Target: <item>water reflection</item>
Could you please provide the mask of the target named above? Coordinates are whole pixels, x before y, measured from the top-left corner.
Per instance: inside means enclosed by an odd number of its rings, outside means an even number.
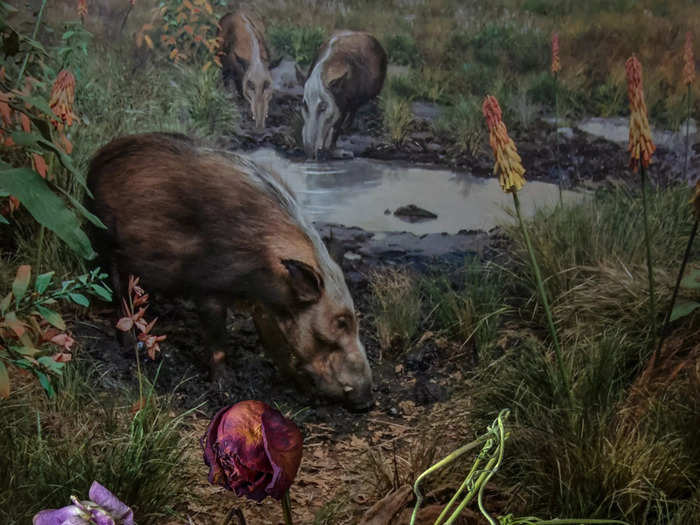
[[[282,175],[295,192],[307,213],[314,220],[360,227],[368,231],[406,231],[418,234],[446,232],[455,233],[463,229],[479,229],[486,230],[511,219],[506,210],[512,208],[512,197],[502,192],[495,178],[485,179],[446,170],[417,167],[401,163],[359,159],[318,163],[289,161],[270,149],[261,149],[247,155],[251,160]],[[539,182],[529,182],[520,193],[523,214],[531,215],[537,207],[554,206],[558,201],[558,189],[556,185]],[[438,215],[438,219],[412,223],[393,215],[393,210],[409,204],[414,204]],[[564,195],[566,201],[581,199],[580,193],[566,191]]]

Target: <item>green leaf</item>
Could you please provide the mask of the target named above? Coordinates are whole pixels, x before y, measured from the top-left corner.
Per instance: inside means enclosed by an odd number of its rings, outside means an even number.
[[[4,316],[11,302],[13,294],[10,291],[0,302],[0,313]]]
[[[0,215],[0,224],[10,224],[9,222],[4,216]]]
[[[65,330],[66,326],[64,321],[60,315],[60,314],[50,309],[40,305],[36,305],[36,308],[39,314],[48,322],[52,325],[60,330]]]
[[[33,146],[37,145],[39,140],[43,138],[39,135],[33,133],[29,133],[20,131],[14,131],[11,135],[13,141],[19,146],[27,147],[28,146]]]
[[[0,360],[0,398],[8,398],[10,394],[10,384],[9,375],[6,367],[4,363]]]
[[[81,230],[79,221],[73,211],[68,208],[63,200],[51,191],[45,180],[39,174],[28,168],[16,168],[14,169],[0,170],[0,187],[16,196],[38,222],[54,232],[60,238],[74,251],[83,258],[92,259],[96,255],[86,234]]]
[[[681,287],[691,289],[700,289],[700,268],[692,270],[681,282]]]
[[[64,363],[58,362],[49,356],[42,356],[37,359],[38,362],[44,366],[49,370],[54,373],[59,374],[62,372],[62,368],[64,367]]]
[[[55,115],[51,109],[48,102],[44,99],[40,97],[30,95],[26,96],[19,95],[17,98],[30,105],[38,109],[47,115],[51,117],[55,117]]]
[[[49,398],[55,398],[55,391],[47,375],[40,371],[34,370],[35,374],[39,380],[40,383],[46,392]]]
[[[14,346],[10,348],[15,352],[22,355],[28,356],[32,358],[41,351],[36,348],[29,346],[24,346],[18,347]]]
[[[102,229],[107,229],[106,225],[96,216],[87,210],[80,201],[76,199],[68,192],[59,186],[55,186],[71,203],[81,215],[89,221],[94,225]]]
[[[35,289],[38,294],[43,294],[46,290],[51,282],[52,278],[55,273],[56,272],[52,271],[37,276],[35,284]]]
[[[69,293],[69,298],[75,303],[81,306],[88,307],[90,303],[88,299],[84,295],[77,293]]]
[[[91,288],[97,296],[105,301],[110,302],[112,301],[112,295],[111,291],[104,287],[98,284],[91,284],[90,286]]]
[[[22,265],[18,268],[16,276],[12,284],[12,291],[17,305],[24,296],[28,287],[31,277],[31,266],[27,265]]]
[[[692,313],[695,309],[700,308],[700,303],[693,301],[688,301],[676,305],[673,309],[671,315],[670,320],[673,321],[686,316]]]

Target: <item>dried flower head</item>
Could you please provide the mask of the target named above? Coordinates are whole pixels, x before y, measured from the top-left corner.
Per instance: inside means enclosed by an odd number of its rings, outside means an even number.
[[[554,74],[558,73],[561,69],[559,54],[559,40],[558,33],[552,33],[551,50],[552,55],[551,62],[551,72]]]
[[[64,69],[58,75],[52,87],[51,96],[49,105],[55,115],[61,119],[61,122],[53,122],[58,129],[64,124],[67,126],[71,126],[76,116],[73,112],[73,108],[75,92],[75,79],[71,72]]]
[[[78,14],[81,18],[82,17],[86,16],[88,11],[87,8],[87,0],[78,0],[78,4],[77,8]]]
[[[489,95],[485,98],[482,108],[489,131],[489,141],[495,155],[494,175],[498,174],[501,187],[504,192],[511,192],[520,190],[525,182],[524,175],[525,171],[523,167],[515,145],[508,135],[506,127],[502,120],[502,111],[496,98]]]
[[[692,84],[695,78],[695,63],[692,42],[692,35],[689,30],[686,34],[683,57],[684,62],[683,75],[683,82],[686,86]]]
[[[628,88],[628,95],[630,102],[630,121],[629,138],[630,168],[636,172],[640,164],[644,167],[648,167],[651,161],[651,157],[656,148],[652,140],[644,97],[642,79],[642,66],[636,56],[632,56],[625,63]]]

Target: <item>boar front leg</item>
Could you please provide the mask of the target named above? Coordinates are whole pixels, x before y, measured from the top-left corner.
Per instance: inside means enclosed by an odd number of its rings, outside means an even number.
[[[200,319],[205,332],[204,335],[206,350],[209,354],[210,382],[217,382],[223,377],[225,369],[225,357],[226,359],[225,347],[227,338],[226,327],[226,323],[227,303],[220,298],[212,297],[207,297],[198,301]]]

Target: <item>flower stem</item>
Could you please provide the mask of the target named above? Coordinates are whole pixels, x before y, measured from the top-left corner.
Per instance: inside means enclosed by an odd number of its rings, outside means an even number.
[[[688,84],[687,89],[687,108],[686,123],[685,146],[684,171],[684,179],[688,182],[688,169],[689,147],[689,129],[691,114],[691,86],[692,85]]]
[[[646,173],[644,164],[640,162],[640,170],[643,210],[643,215],[646,246],[646,252],[649,289],[649,298],[650,306],[649,310],[650,320],[650,324],[652,331],[652,340],[657,337],[656,318],[656,312],[654,282],[653,273],[653,265],[651,253],[651,242],[648,221],[648,215]]]
[[[659,342],[654,357],[654,367],[658,363],[664,340],[667,334],[668,327],[677,296],[681,281],[685,271],[685,268],[689,259],[693,242],[697,232],[700,219],[696,218],[690,234],[680,269],[677,277],[670,304],[665,317],[663,326],[659,338]]]
[[[21,90],[21,84],[23,77],[29,58],[31,54],[31,50],[26,53],[21,67],[18,75],[17,82],[17,88]],[[36,22],[32,36],[32,40],[36,40],[36,38],[42,17],[44,8],[48,0],[43,0],[40,9],[38,13]]]
[[[289,489],[284,494],[281,501],[282,505],[284,519],[285,521],[285,525],[293,525],[292,515],[291,510],[291,503],[289,493]]]
[[[557,362],[563,386],[567,392],[571,406],[572,408],[574,404],[573,393],[570,386],[569,374],[564,363],[560,345],[552,316],[550,307],[541,274],[530,239],[521,214],[520,205],[516,190],[512,192],[516,212],[522,234],[525,240],[533,271],[535,275],[540,298],[544,307],[548,324],[554,345]]]
[[[562,175],[559,162],[559,146],[558,117],[558,73],[555,72],[553,84],[554,86],[554,109],[555,147],[555,164],[557,171],[558,178],[559,200],[560,207],[563,207]]]

